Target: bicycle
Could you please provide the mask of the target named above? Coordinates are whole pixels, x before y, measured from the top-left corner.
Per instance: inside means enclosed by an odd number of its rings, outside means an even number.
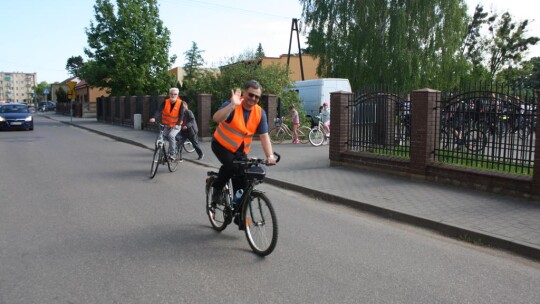
[[[272,143],[277,144],[282,143],[286,135],[292,140],[293,136],[292,130],[288,126],[287,124],[283,123],[284,117],[280,118],[274,118],[275,126],[269,132],[270,139]],[[308,136],[310,128],[306,126],[298,126],[297,131],[298,139],[300,143],[305,144],[308,142]]]
[[[183,150],[187,152],[187,153],[191,153],[195,151],[195,149],[193,146],[193,145],[189,139],[186,139],[184,142],[183,146]],[[180,136],[181,136],[179,132],[179,135],[176,136],[176,144],[177,142],[176,153],[179,153],[178,152],[180,147],[179,146]]]
[[[462,146],[465,146],[468,151],[475,152],[483,151],[487,144],[487,138],[484,132],[478,128],[468,128],[463,131],[458,130],[450,126],[446,126],[442,125],[441,128],[441,146],[445,149],[457,149]]]
[[[151,179],[155,177],[158,168],[160,164],[163,165],[167,164],[168,168],[170,172],[174,172],[177,170],[178,162],[174,161],[170,161],[168,155],[168,148],[169,144],[168,140],[164,140],[164,134],[165,124],[159,124],[160,130],[156,138],[152,164],[149,177]]]
[[[212,171],[207,172],[206,185],[205,189],[206,195],[206,211],[211,225],[214,230],[221,232],[232,222],[234,218],[240,229],[244,228],[247,240],[253,252],[260,256],[268,256],[275,248],[278,237],[278,225],[276,215],[273,207],[270,201],[264,192],[254,188],[263,181],[267,172],[264,166],[266,160],[257,158],[245,158],[247,159],[235,160],[234,163],[239,164],[240,168],[233,178],[246,177],[247,181],[247,186],[238,201],[233,201],[233,188],[230,181],[223,189],[221,201],[217,204],[212,204],[213,184],[219,173]],[[277,163],[280,159],[280,154],[274,153],[277,157]]]
[[[319,117],[315,116],[308,115],[312,122],[312,127],[309,133],[309,139],[310,143],[314,146],[319,146],[321,145],[329,139],[330,135],[329,131],[327,131],[323,124],[321,119]]]

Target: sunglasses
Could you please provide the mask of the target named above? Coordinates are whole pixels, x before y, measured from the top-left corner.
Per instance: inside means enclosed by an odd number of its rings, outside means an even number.
[[[248,93],[248,95],[251,99],[252,98],[259,100],[261,96],[251,93]]]

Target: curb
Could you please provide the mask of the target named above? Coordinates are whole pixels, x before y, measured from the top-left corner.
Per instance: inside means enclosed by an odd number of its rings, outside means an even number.
[[[503,250],[535,260],[540,261],[540,248],[535,246],[514,241],[500,236],[496,236],[465,228],[451,225],[385,208],[380,207],[359,201],[346,198],[278,180],[266,177],[265,182],[318,199],[331,203],[335,203],[347,206],[357,210],[363,211],[379,217],[396,221],[430,230],[455,239],[469,242],[475,245],[499,249]]]

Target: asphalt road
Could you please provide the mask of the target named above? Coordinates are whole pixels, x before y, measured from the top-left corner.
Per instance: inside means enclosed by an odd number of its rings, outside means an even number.
[[[29,303],[356,303],[537,303],[540,298],[540,264],[501,252],[456,241],[419,229],[370,216],[355,210],[318,201],[300,194],[264,184],[260,188],[266,191],[275,206],[279,222],[280,234],[276,250],[267,258],[259,258],[251,252],[244,235],[233,226],[221,233],[214,232],[210,227],[204,211],[204,183],[206,168],[190,162],[181,163],[178,172],[170,173],[162,166],[153,180],[147,178],[153,152],[37,116],[33,132],[0,132],[0,304]]]

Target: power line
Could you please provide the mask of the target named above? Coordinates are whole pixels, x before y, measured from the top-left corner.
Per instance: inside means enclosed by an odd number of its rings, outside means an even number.
[[[198,0],[181,0],[181,2],[192,2],[217,7],[214,9],[218,10],[218,7],[236,11],[237,12],[239,11],[244,14],[256,14],[269,16],[279,18],[287,19],[291,19],[293,17],[289,16],[286,16],[268,13],[268,12],[257,11],[248,9],[235,7],[221,4],[204,1]],[[161,1],[173,3],[177,1],[169,0],[163,0]]]

